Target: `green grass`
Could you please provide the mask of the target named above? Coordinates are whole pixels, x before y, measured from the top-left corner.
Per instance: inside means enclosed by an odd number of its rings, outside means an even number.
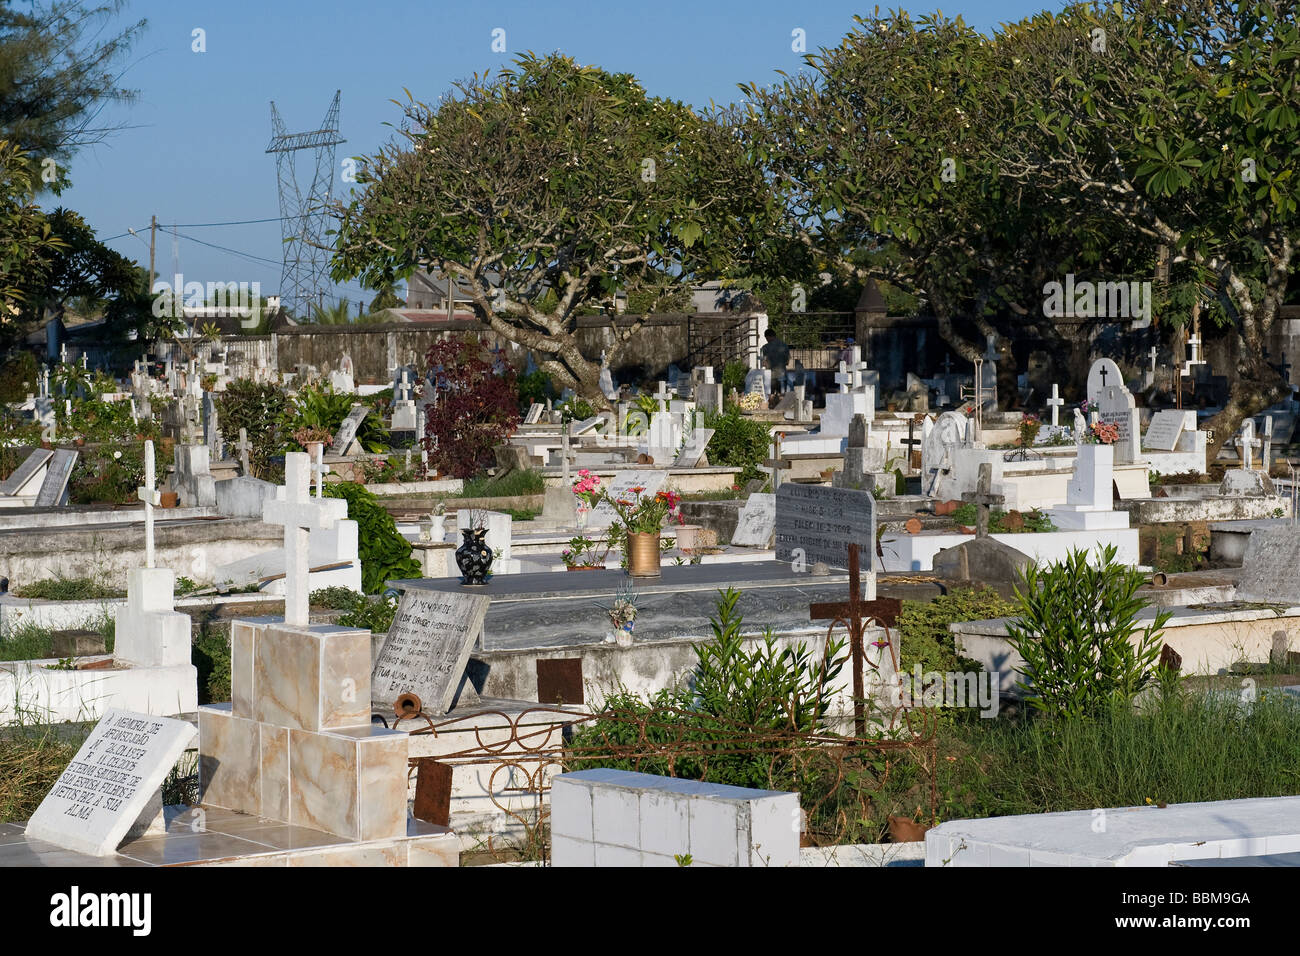
[[[465,480],[462,492],[458,495],[450,496],[457,498],[478,498],[544,494],[545,483],[542,474],[538,471],[530,469],[521,471],[513,471],[500,478],[481,476]]]
[[[53,658],[53,630],[30,623],[24,623],[19,625],[0,637],[0,661],[47,659]],[[87,629],[98,630],[104,635],[107,653],[112,653],[114,648],[115,622],[111,616],[105,615],[98,622],[86,625]]]
[[[1148,803],[1180,803],[1300,794],[1300,701],[1261,687],[1258,700],[1247,709],[1240,704],[1238,694],[1185,693],[1182,699],[1152,706],[1144,713],[1125,708],[1096,720],[1063,722],[1029,718],[973,719],[957,723],[941,738],[939,759],[940,817],[950,819],[1141,805]]]
[[[12,594],[17,597],[62,601],[119,598],[127,596],[124,590],[105,586],[91,578],[59,578],[43,579],[13,590]]]

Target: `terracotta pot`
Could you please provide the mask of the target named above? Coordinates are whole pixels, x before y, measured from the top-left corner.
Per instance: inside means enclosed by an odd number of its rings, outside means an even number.
[[[174,491],[165,491],[160,493],[160,508],[174,508],[178,507],[179,499],[178,493]]]
[[[566,567],[566,571],[580,571],[603,570],[605,569],[603,565],[584,565],[580,566],[570,566]]]
[[[909,818],[891,815],[888,819],[891,842],[897,843],[922,841],[926,832],[930,827],[916,822]]]
[[[660,542],[661,536],[659,532],[647,533],[628,533],[628,563],[629,573],[633,576],[644,576],[648,577],[660,575]]]

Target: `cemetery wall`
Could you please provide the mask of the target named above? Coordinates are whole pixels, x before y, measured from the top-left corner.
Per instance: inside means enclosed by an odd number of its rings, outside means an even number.
[[[13,588],[50,577],[93,578],[108,586],[125,588],[130,569],[144,566],[144,532],[126,533],[121,527],[107,526],[90,530],[78,529],[44,528],[37,538],[30,533],[0,534],[0,573],[9,578]],[[254,519],[226,519],[177,525],[161,523],[155,529],[156,564],[197,581],[209,580],[215,567],[247,558],[283,545],[283,531]]]
[[[513,364],[522,369],[527,363],[527,352],[476,320],[458,320],[422,323],[397,323],[351,327],[307,326],[280,330],[268,336],[222,336],[232,377],[250,377],[259,360],[282,372],[292,372],[297,364],[336,369],[345,352],[352,358],[358,384],[382,384],[389,381],[389,369],[409,361],[413,351],[421,358],[437,340],[451,333],[479,337],[506,349]],[[695,327],[697,337],[708,338],[737,323],[733,315],[656,314],[644,317],[644,325],[624,346],[613,368],[616,377],[661,377],[671,362],[685,369],[688,356],[688,325]],[[577,319],[577,336],[582,353],[588,360],[599,361],[601,351],[613,348],[615,332],[609,317],[588,316]],[[157,351],[161,359],[174,352],[178,360],[184,356],[175,343],[159,343]],[[638,317],[621,315],[613,323],[623,328]]]

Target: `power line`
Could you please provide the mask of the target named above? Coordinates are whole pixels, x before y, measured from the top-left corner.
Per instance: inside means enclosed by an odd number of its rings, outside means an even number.
[[[275,222],[279,222],[292,217],[274,217],[268,218],[251,220],[231,221],[201,223],[177,224],[167,224],[172,228],[192,228],[236,225],[255,224]]]

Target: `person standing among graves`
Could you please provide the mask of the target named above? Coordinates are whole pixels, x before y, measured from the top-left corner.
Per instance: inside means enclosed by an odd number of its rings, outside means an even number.
[[[784,387],[784,380],[790,356],[790,350],[788,345],[778,338],[770,327],[765,333],[766,343],[761,350],[761,354],[768,363],[770,369],[773,395],[779,394]]]

